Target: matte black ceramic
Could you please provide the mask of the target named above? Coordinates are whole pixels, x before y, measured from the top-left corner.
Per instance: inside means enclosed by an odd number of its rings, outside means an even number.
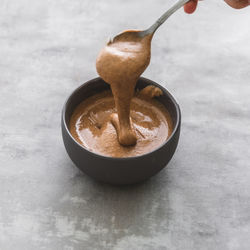
[[[121,158],[114,158],[101,155],[89,151],[76,141],[71,134],[69,130],[69,123],[71,115],[78,104],[90,96],[98,92],[109,89],[109,85],[100,78],[96,78],[85,83],[78,88],[70,95],[63,108],[61,125],[62,127],[62,134],[65,147],[70,158],[80,170],[97,180],[112,184],[131,184],[143,181],[149,178],[157,173],[165,167],[171,159],[176,149],[179,139],[181,119],[181,115],[179,107],[172,95],[164,88],[156,83],[145,78],[140,78],[137,84],[136,88],[141,89],[149,85],[153,85],[159,87],[163,92],[163,96],[157,97],[160,102],[165,105],[171,116],[174,125],[172,134],[165,143],[153,151],[143,155],[135,157]]]

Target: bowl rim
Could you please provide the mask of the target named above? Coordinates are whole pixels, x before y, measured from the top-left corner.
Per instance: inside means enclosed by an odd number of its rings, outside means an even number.
[[[157,151],[163,147],[172,139],[180,125],[181,117],[181,113],[180,108],[177,102],[170,92],[164,87],[161,85],[149,79],[144,77],[139,77],[140,80],[149,82],[158,87],[164,92],[164,94],[168,96],[174,105],[177,113],[177,117],[175,126],[171,134],[164,143],[159,146],[153,150],[144,154],[136,156],[124,157],[113,157],[107,156],[91,151],[85,147],[77,141],[75,139],[70,132],[67,125],[66,120],[66,110],[69,102],[74,95],[82,88],[86,85],[93,81],[101,80],[103,81],[102,77],[97,77],[92,79],[85,82],[76,88],[67,98],[63,106],[61,118],[62,118],[62,122],[65,129],[67,133],[70,137],[77,145],[88,153],[96,157],[108,160],[119,161],[128,161],[134,159],[139,159],[147,156],[154,153],[156,151]]]

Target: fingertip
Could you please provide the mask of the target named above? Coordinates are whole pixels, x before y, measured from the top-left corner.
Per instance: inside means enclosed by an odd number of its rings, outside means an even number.
[[[198,2],[196,0],[192,0],[190,1],[184,5],[184,11],[189,14],[191,14],[196,10],[197,4]]]

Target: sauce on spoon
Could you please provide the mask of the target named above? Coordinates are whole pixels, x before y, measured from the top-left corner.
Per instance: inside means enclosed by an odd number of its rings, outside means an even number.
[[[108,43],[99,53],[96,63],[97,72],[104,81],[110,84],[112,92],[114,97],[117,114],[115,113],[111,115],[111,121],[115,128],[117,133],[119,143],[124,146],[130,146],[136,144],[137,139],[130,117],[130,108],[131,100],[134,94],[136,83],[140,76],[145,70],[149,64],[151,53],[151,47],[152,33],[143,37],[138,36],[139,31],[131,30],[127,30],[116,37],[113,41]]]

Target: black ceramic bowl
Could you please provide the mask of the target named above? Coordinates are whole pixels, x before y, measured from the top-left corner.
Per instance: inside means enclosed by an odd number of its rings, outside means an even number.
[[[163,91],[163,95],[157,98],[166,107],[170,114],[173,122],[173,130],[172,134],[165,143],[153,151],[140,156],[124,158],[114,158],[101,155],[89,151],[76,141],[71,134],[69,130],[69,122],[72,114],[77,105],[85,99],[94,94],[110,88],[108,84],[104,82],[101,78],[95,78],[83,84],[72,93],[67,100],[63,108],[61,124],[64,144],[68,154],[71,159],[80,170],[97,180],[112,184],[131,184],[143,181],[149,178],[157,173],[165,167],[171,159],[176,149],[179,139],[181,120],[181,115],[179,107],[172,95],[163,87],[152,81],[141,77],[138,81],[136,88],[141,89],[149,85],[153,85],[158,87]]]

